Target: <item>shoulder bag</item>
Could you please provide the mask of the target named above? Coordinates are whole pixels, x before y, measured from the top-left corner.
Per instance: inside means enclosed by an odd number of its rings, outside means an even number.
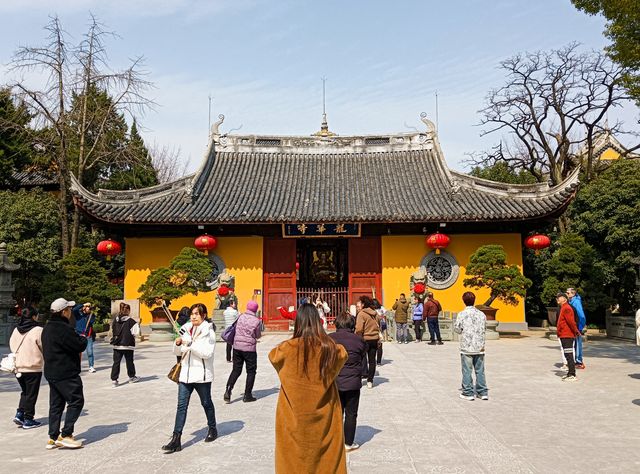
[[[234,342],[236,330],[236,326],[239,319],[239,315],[232,325],[226,328],[223,332],[221,336],[222,339],[229,344],[233,344]]]
[[[16,353],[11,353],[2,358],[0,362],[0,370],[5,372],[14,373],[14,375],[17,371],[16,362],[16,356],[18,352],[28,333],[27,331],[23,337],[18,347],[15,352]]]

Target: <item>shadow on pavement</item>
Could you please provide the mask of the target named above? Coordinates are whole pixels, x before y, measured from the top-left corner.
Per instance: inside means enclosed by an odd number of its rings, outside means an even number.
[[[265,398],[269,396],[274,394],[279,393],[280,389],[279,387],[273,387],[269,389],[254,390],[253,393],[254,397],[258,399]]]
[[[627,375],[631,378],[637,379],[640,379],[640,373],[636,373],[634,374],[629,374]]]
[[[640,406],[640,399],[636,399],[632,400],[632,403],[636,405]]]
[[[149,376],[139,377],[139,381],[135,383],[141,383],[153,380],[157,380],[159,377],[156,375],[153,375]]]
[[[375,376],[374,379],[374,386],[383,384],[389,382],[389,379],[385,377],[381,377]]]
[[[372,440],[374,436],[382,431],[376,428],[366,425],[357,426],[356,437],[358,444],[362,445]]]
[[[83,439],[85,444],[90,444],[107,438],[112,435],[125,432],[128,430],[129,421],[110,425],[99,425],[91,427],[86,431],[75,436],[76,438]]]
[[[243,429],[245,424],[244,421],[238,420],[231,420],[233,421],[228,421],[217,424],[218,438],[224,437],[240,431]],[[208,426],[192,433],[193,437],[192,439],[182,445],[183,449],[203,440],[206,436],[208,432]]]

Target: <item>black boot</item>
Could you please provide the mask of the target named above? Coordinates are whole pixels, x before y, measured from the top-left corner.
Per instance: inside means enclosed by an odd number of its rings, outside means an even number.
[[[243,398],[243,402],[254,402],[258,400],[250,393],[249,394],[245,394]]]
[[[223,398],[225,403],[229,404],[231,401],[231,395],[232,387],[228,386],[227,386]]]
[[[162,450],[164,450],[166,454],[173,453],[179,451],[181,451],[181,434],[175,433],[174,432],[170,441],[167,445],[162,446]]]
[[[204,441],[205,442],[211,442],[217,439],[218,435],[217,428],[209,428],[208,433]]]

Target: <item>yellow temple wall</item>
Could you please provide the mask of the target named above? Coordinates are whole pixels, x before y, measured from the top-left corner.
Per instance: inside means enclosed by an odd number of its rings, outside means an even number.
[[[451,242],[446,250],[455,257],[460,267],[460,271],[457,281],[450,287],[443,290],[432,289],[434,296],[441,304],[444,311],[460,312],[464,307],[461,297],[465,291],[473,291],[476,295],[476,304],[484,303],[489,297],[489,289],[474,290],[464,286],[463,281],[466,276],[465,270],[471,255],[478,247],[488,244],[498,244],[503,246],[507,255],[507,262],[518,266],[522,273],[522,260],[521,235],[515,234],[449,234]],[[411,274],[418,269],[419,264],[422,259],[430,250],[425,244],[425,236],[382,236],[382,271],[383,305],[390,309],[400,293],[410,294],[409,287],[409,282]],[[491,306],[499,309],[496,316],[497,321],[512,323],[521,323],[525,321],[525,313],[524,302],[520,299],[516,306],[510,306],[496,300]]]
[[[600,160],[615,160],[619,159],[620,155],[620,153],[613,148],[610,147],[605,150],[600,156]]]
[[[174,257],[185,247],[193,247],[193,238],[126,238],[124,295],[125,299],[137,299],[139,295],[138,289],[145,281],[151,271],[159,267],[167,266]],[[218,245],[214,252],[224,261],[228,272],[235,277],[236,294],[242,309],[253,296],[254,290],[262,291],[263,279],[262,267],[263,263],[263,237],[217,237]],[[187,295],[172,302],[170,309],[178,310],[184,306],[190,306],[195,303],[204,303],[211,312],[215,305],[215,291],[200,293],[196,295]],[[151,309],[141,303],[140,313],[142,324],[149,324],[151,320]]]

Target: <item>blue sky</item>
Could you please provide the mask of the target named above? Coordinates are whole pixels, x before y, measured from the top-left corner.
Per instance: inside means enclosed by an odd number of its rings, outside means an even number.
[[[1,0],[0,5],[0,82],[6,82],[6,65],[17,45],[37,45],[43,41],[48,14],[58,14],[66,30],[77,40],[85,30],[89,11],[122,37],[107,44],[112,63],[123,66],[130,57],[143,55],[155,88],[150,94],[160,106],[140,119],[145,140],[181,148],[183,158],[190,160],[189,170],[196,170],[206,149],[208,130],[208,94],[213,96],[213,114],[225,113],[223,131],[241,127],[237,133],[308,135],[318,130],[322,111],[320,77],[327,76],[327,105],[330,128],[341,135],[364,133],[392,133],[409,131],[408,127],[422,127],[418,117],[422,110],[435,117],[434,92],[438,90],[440,142],[449,165],[460,170],[464,153],[484,149],[499,141],[499,137],[479,138],[478,112],[489,89],[501,85],[504,76],[496,69],[499,61],[520,52],[556,48],[577,40],[589,48],[601,49],[607,42],[602,35],[604,20],[577,12],[568,0],[377,1],[183,0]],[[624,119],[631,121],[638,111],[631,109],[624,112]]]

